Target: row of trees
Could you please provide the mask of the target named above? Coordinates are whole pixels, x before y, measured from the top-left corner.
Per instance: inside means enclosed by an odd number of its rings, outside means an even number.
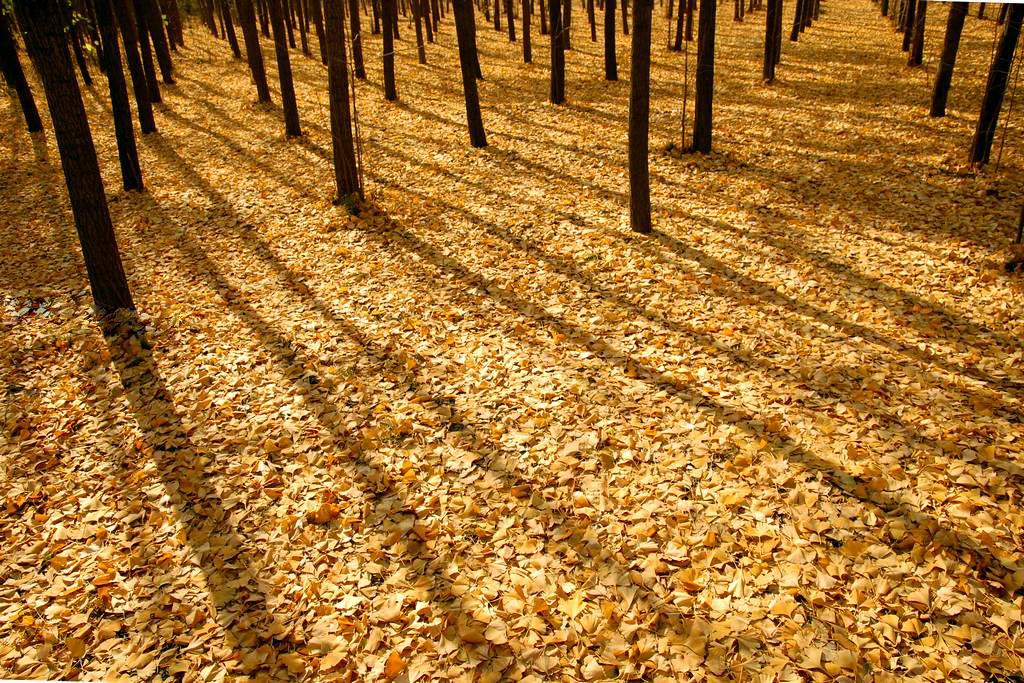
[[[92,84],[84,48],[91,44],[108,84],[124,189],[144,190],[121,52],[123,48],[140,130],[143,135],[157,131],[152,104],[161,100],[160,83],[175,83],[172,53],[184,47],[184,33],[176,0],[13,0],[14,14],[44,88],[97,309],[106,311],[133,306],[116,243],[72,56],[85,85]],[[234,0],[200,0],[201,15],[212,34],[226,39],[234,56],[241,59],[243,46],[259,103],[272,101],[259,36],[274,41],[286,135],[300,136],[302,129],[292,76],[289,51],[299,44],[308,57],[314,31],[320,60],[327,66],[336,202],[362,193],[353,129],[354,79],[366,79],[361,36],[360,0]],[[382,61],[385,99],[396,100],[395,41],[400,39],[398,15],[411,13],[416,32],[418,60],[426,64],[425,42],[432,43],[447,9],[454,18],[470,143],[474,148],[488,145],[476,82],[483,77],[476,43],[477,9],[501,31],[502,1],[474,0],[370,0],[361,10],[372,17],[372,31],[382,33]],[[628,141],[631,227],[644,233],[652,231],[648,163],[653,0],[633,1]],[[712,144],[716,0],[669,0],[667,17],[676,16],[674,50],[692,38],[693,12],[698,11],[695,112],[691,151],[710,152]],[[994,56],[970,157],[973,162],[987,161],[1024,13],[1024,5],[1012,5],[999,18],[1006,25]],[[550,102],[561,105],[566,99],[565,50],[569,49],[572,0],[540,0],[541,32],[550,38]],[[19,59],[12,17],[0,11],[0,60],[5,78],[17,92],[29,131],[39,131],[43,126]],[[627,0],[584,0],[592,41],[597,41],[596,10],[604,11],[604,78],[617,80],[616,41],[617,8],[622,7],[622,33],[630,35]],[[911,64],[920,63],[927,0],[875,0],[903,33]],[[936,77],[931,114],[944,114],[967,3],[951,3],[942,58]],[[767,0],[762,77],[767,84],[773,82],[782,52],[783,0]],[[521,17],[523,61],[531,62],[530,28],[534,0],[503,0],[509,41],[516,42],[515,19]],[[820,14],[820,0],[796,0],[789,39],[795,42]],[[734,0],[734,20],[761,8],[760,0]],[[243,43],[238,43],[234,22],[241,27]]]

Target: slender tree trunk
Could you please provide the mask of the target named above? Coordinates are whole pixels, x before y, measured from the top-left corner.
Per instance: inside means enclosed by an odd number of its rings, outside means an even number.
[[[453,9],[459,53],[460,67],[463,85],[470,142],[473,147],[480,148],[488,146],[481,115],[475,70],[477,65],[475,38],[472,29],[473,18],[471,0],[453,0]]]
[[[880,0],[880,8],[881,16],[886,17],[889,13],[889,7],[890,5],[889,0]]]
[[[420,8],[420,0],[412,0],[412,7],[415,29],[418,58],[420,64],[427,64],[422,24],[422,20]]]
[[[506,18],[508,30],[508,37],[510,42],[516,42],[516,37],[514,15],[514,11],[513,0],[505,0]]]
[[[260,26],[260,31],[264,38],[270,39],[269,13],[267,5],[267,0],[258,0],[258,6]]]
[[[174,84],[173,71],[173,65],[171,59],[166,35],[159,7],[156,0],[136,0],[136,11],[140,10],[147,29],[164,83],[169,84]]]
[[[156,132],[156,128],[150,96],[149,85],[139,51],[139,42],[136,22],[130,0],[114,0],[115,14],[120,30],[125,52],[125,59],[131,79],[134,96],[141,132],[145,134]]]
[[[331,117],[332,145],[336,190],[334,200],[335,204],[356,193],[362,194],[358,175],[352,126],[352,117],[350,109],[348,72],[346,60],[346,46],[343,0],[324,0],[324,16],[326,20],[325,47],[328,59],[328,82]]]
[[[605,0],[604,15],[604,55],[605,79],[609,81],[617,81],[616,31],[616,17],[615,13],[616,7],[616,0]]]
[[[107,204],[98,162],[80,92],[67,51],[64,27],[56,0],[17,0],[15,7],[20,25],[25,32],[27,49],[42,82],[61,159],[73,214],[96,307],[103,314],[119,309],[135,309],[123,267]]]
[[[796,0],[796,6],[795,6],[793,23],[790,35],[790,41],[794,42],[798,41],[800,30],[802,25],[803,7],[806,0]]]
[[[540,0],[540,21],[541,35],[549,35],[549,28],[547,24],[548,10],[546,6],[546,0]]]
[[[240,23],[246,48],[247,59],[257,91],[258,101],[262,103],[271,103],[271,98],[267,80],[263,58],[252,0],[236,0]]]
[[[766,15],[766,20],[764,54],[762,77],[765,83],[772,83],[775,78],[775,49],[776,39],[775,35],[776,25],[776,14],[779,10],[779,0],[768,0]]]
[[[317,36],[320,55],[323,64],[327,65],[326,39],[324,25],[323,9],[321,6],[321,0],[310,0],[310,12],[312,16]],[[344,11],[342,14],[342,20],[344,20]]]
[[[774,44],[774,62],[776,66],[781,62],[781,51],[783,39],[784,9],[784,5],[783,0],[774,0],[777,4],[775,19]]]
[[[1005,94],[1009,74],[1024,18],[1024,4],[1011,4],[1006,23],[990,68],[979,117],[969,155],[969,159],[972,163],[983,164],[988,162],[1002,104]]]
[[[24,118],[29,132],[37,132],[42,130],[42,122],[33,96],[17,54],[17,46],[9,19],[4,11],[0,7],[0,64],[5,79],[9,86],[16,90]]]
[[[391,13],[393,36],[395,40],[401,40],[399,26],[397,6],[397,0],[383,0],[387,3],[390,3],[391,9]]]
[[[926,23],[926,13],[928,5],[927,0],[917,0],[917,7],[908,65],[913,66],[920,66],[922,63],[924,42]]]
[[[551,49],[551,69],[549,99],[554,104],[562,104],[565,99],[565,66],[564,43],[562,36],[562,13],[559,0],[549,0]]]
[[[282,8],[285,25],[287,32],[288,45],[291,49],[295,49],[297,46],[294,34],[294,23],[293,9],[290,4],[290,0],[279,0],[282,4]]]
[[[147,86],[149,100],[153,103],[160,103],[162,99],[157,78],[151,49],[149,33],[147,27],[143,18],[136,12],[134,16],[136,24],[137,33],[144,74]]]
[[[688,43],[693,41],[693,17],[696,4],[696,0],[686,0],[687,9],[686,10],[685,39]]]
[[[397,101],[397,92],[395,80],[394,49],[394,21],[392,16],[395,9],[392,0],[382,0],[383,46],[383,66],[385,99],[389,101]]]
[[[571,36],[572,0],[562,0],[562,34],[564,50],[571,50]]]
[[[473,0],[467,2],[469,17],[470,17],[469,24],[471,39],[470,43],[472,48],[472,55],[474,63],[475,76],[478,80],[483,78],[481,66],[479,58],[479,51],[477,46],[475,13]]]
[[[361,32],[361,25],[359,11],[359,0],[349,0],[349,14],[352,37],[351,42],[353,58],[353,66],[355,77],[364,80],[366,79],[366,73],[363,58]]]
[[[95,9],[98,27],[101,34],[102,53],[104,60],[104,70],[108,81],[120,166],[124,189],[143,191],[143,182],[132,122],[132,117],[119,49],[117,28],[114,18],[114,11],[110,0],[97,0]]]
[[[907,0],[906,29],[903,34],[902,47],[902,51],[909,52],[914,27],[916,19],[917,0]]]
[[[531,9],[529,0],[522,0],[522,17],[523,55],[524,63],[532,63],[531,26]]]
[[[965,18],[968,10],[968,2],[952,2],[950,6],[947,22],[943,49],[933,91],[930,111],[930,115],[934,117],[940,117],[945,115],[949,92]]]
[[[494,24],[494,31],[501,31],[501,0],[494,0],[494,12],[493,16]]]
[[[76,25],[74,24],[69,5],[62,3],[60,5],[60,16],[66,28],[66,33],[69,39],[76,62],[84,84],[91,87],[92,83],[92,79],[86,62],[84,56],[80,34]]]
[[[426,36],[428,44],[432,44],[435,42],[433,25],[429,0],[411,0],[419,3],[420,13],[424,20],[424,25],[426,32]]]
[[[641,233],[651,233],[651,218],[648,147],[649,141],[650,61],[653,1],[649,0],[635,0],[634,7],[631,60],[628,140],[628,158],[630,193],[630,221],[632,230]]]
[[[712,147],[712,130],[713,110],[712,106],[714,79],[715,22],[715,0],[700,0],[698,27],[698,45],[696,70],[695,107],[693,149],[698,152],[709,153]]]
[[[596,43],[597,39],[596,17],[595,4],[594,0],[587,0],[586,4],[589,24],[590,24],[591,34],[591,41]]]
[[[375,35],[379,34],[381,30],[380,27],[380,9],[379,4],[382,0],[370,0],[370,4],[372,15],[372,26],[371,33]]]
[[[271,25],[274,38],[275,49],[286,128],[286,136],[301,136],[301,127],[296,102],[285,28],[282,0],[268,0]]]
[[[685,13],[683,12],[678,12],[676,17],[675,36],[674,41],[671,47],[673,51],[681,51],[684,31]]]
[[[166,4],[166,10],[165,14],[167,15],[170,28],[169,34],[173,34],[173,42],[180,47],[184,47],[183,36],[183,25],[179,6],[177,0],[165,0]]]
[[[629,35],[628,14],[628,0],[621,0],[622,16],[622,26],[624,35]]]
[[[978,15],[977,13],[978,18],[983,19],[985,18],[986,2],[980,2],[978,8]]]
[[[997,20],[997,24],[1001,26],[1004,25],[1007,16],[1008,8],[1008,3],[1003,3],[1000,10]]]
[[[220,6],[221,15],[232,54],[237,59],[241,59],[241,53],[234,27],[232,19],[228,0],[216,0]]]

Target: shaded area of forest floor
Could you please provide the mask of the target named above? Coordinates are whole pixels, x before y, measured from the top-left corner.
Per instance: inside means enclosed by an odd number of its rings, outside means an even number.
[[[381,98],[378,36],[366,36],[369,81],[358,86],[358,105],[370,208],[356,219],[333,207],[325,68],[293,52],[304,138],[286,141],[279,106],[257,107],[244,63],[195,25],[156,116],[160,132],[139,142],[147,194],[120,193],[108,101],[100,85],[85,94],[126,266],[147,331],[104,336],[92,314],[55,148],[23,133],[13,100],[0,101],[3,418],[0,440],[0,672],[17,677],[221,678],[315,676],[485,680],[907,677],[973,680],[1023,674],[1022,278],[1004,275],[1000,265],[1023,196],[1020,126],[1010,125],[1002,169],[974,173],[962,165],[992,45],[993,22],[969,18],[947,119],[925,116],[946,6],[930,10],[927,71],[907,69],[895,36],[867,0],[828,0],[820,23],[784,49],[777,85],[759,84],[763,12],[735,25],[730,6],[720,8],[714,155],[679,159],[662,151],[678,137],[684,56],[664,50],[665,19],[657,16],[652,99],[652,189],[656,234],[641,238],[628,232],[626,181],[627,82],[603,83],[600,54],[577,7],[565,107],[547,104],[547,41],[534,26],[536,64],[481,21],[482,99],[490,148],[468,148],[452,27],[447,19],[424,67],[416,65],[412,29],[402,21],[396,105]],[[628,40],[619,33],[620,74],[628,75]]]

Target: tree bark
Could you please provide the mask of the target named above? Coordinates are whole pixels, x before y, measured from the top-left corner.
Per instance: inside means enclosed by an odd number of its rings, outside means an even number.
[[[421,9],[420,0],[412,0],[412,7],[415,29],[417,48],[418,60],[420,64],[427,64],[422,23]]]
[[[156,74],[148,29],[144,19],[135,11],[133,15],[135,20],[144,75],[146,81],[149,100],[153,103],[160,103],[162,99]]]
[[[565,66],[564,43],[562,36],[562,13],[559,0],[549,0],[551,49],[551,67],[549,97],[550,102],[554,104],[562,104],[565,99]]]
[[[907,11],[905,23],[905,30],[903,34],[902,45],[902,51],[906,52],[910,52],[910,45],[916,20],[917,0],[907,0]]]
[[[506,18],[508,30],[508,37],[510,42],[516,42],[516,37],[514,15],[514,11],[513,0],[505,0]]]
[[[394,16],[395,11],[394,0],[382,0],[383,44],[383,74],[385,99],[389,101],[397,101],[397,92],[395,80],[394,41]]]
[[[969,155],[969,161],[980,165],[988,162],[1002,104],[1005,94],[1010,69],[1024,18],[1024,4],[1011,4],[1006,23],[990,68],[979,117]]]
[[[473,18],[471,0],[453,0],[453,9],[459,53],[460,67],[463,85],[468,127],[471,146],[478,148],[487,147],[487,141],[481,115],[476,77],[477,61],[475,39],[472,29]]]
[[[693,147],[695,151],[706,153],[711,152],[712,136],[714,69],[715,33],[715,0],[700,0],[698,24],[698,43],[695,88],[695,110]]]
[[[532,63],[531,26],[531,13],[530,0],[522,0],[522,31],[523,55],[524,63]]]
[[[596,17],[595,4],[594,0],[586,0],[586,4],[589,24],[590,25],[591,39],[592,43],[597,41]]]
[[[7,84],[16,90],[27,128],[29,132],[37,132],[42,130],[42,122],[33,96],[17,54],[17,46],[9,19],[4,11],[0,8],[0,66]]]
[[[321,60],[324,65],[328,64],[326,46],[326,38],[324,24],[323,8],[321,6],[321,0],[310,0],[310,9],[315,27]],[[344,21],[344,12],[342,12],[342,21]]]
[[[618,81],[617,72],[616,35],[616,0],[605,0],[604,17],[604,57],[605,79],[609,81]]]
[[[115,23],[111,0],[96,0],[96,16],[101,39],[104,69],[108,82],[121,172],[124,190],[143,191],[143,182],[132,122],[132,117],[119,48],[117,27]]]
[[[624,35],[629,35],[628,14],[628,0],[621,0],[622,16],[622,26]]]
[[[130,1],[126,0],[114,0],[115,14],[120,31],[125,51],[125,59],[131,79],[134,96],[141,132],[145,134],[156,132],[156,127],[149,92],[149,86],[139,52],[139,45],[137,27]]]
[[[363,57],[361,33],[361,22],[359,12],[359,0],[349,0],[349,5],[350,25],[352,36],[351,42],[353,58],[353,66],[355,77],[364,80],[366,79],[366,74]]]
[[[235,59],[241,59],[241,53],[240,48],[234,28],[228,0],[217,0],[220,6],[222,20],[225,27],[226,33],[231,51]]]
[[[930,116],[940,117],[945,115],[949,92],[965,18],[968,10],[968,2],[953,2],[950,6],[945,35],[943,49],[933,91],[930,112]]]
[[[136,10],[141,10],[140,14],[145,23],[160,70],[163,82],[167,84],[174,84],[173,67],[166,35],[160,10],[156,0],[136,0]]]
[[[295,95],[287,43],[286,39],[282,0],[268,0],[271,25],[274,38],[275,49],[286,128],[286,136],[301,136],[301,128]]]
[[[271,103],[271,98],[263,58],[252,0],[237,0],[237,7],[246,50],[247,59],[257,91],[259,103]]]
[[[564,50],[571,50],[571,36],[572,0],[562,0],[562,32],[563,46]]]
[[[57,0],[17,0],[15,7],[20,25],[24,29],[27,49],[42,82],[64,173],[73,214],[96,307],[103,314],[119,309],[135,310],[121,259],[104,191],[102,180],[85,110],[66,45],[66,39]]]
[[[775,78],[775,68],[776,64],[775,53],[776,38],[775,34],[777,23],[776,15],[780,10],[779,5],[781,0],[768,0],[766,15],[766,19],[764,53],[762,77],[765,83],[772,83]]]
[[[352,127],[352,118],[350,109],[348,72],[346,58],[346,45],[343,0],[324,0],[324,16],[326,20],[325,47],[328,59],[328,81],[331,117],[332,145],[336,190],[334,200],[335,204],[356,193],[362,194],[359,182]]]
[[[920,66],[922,63],[924,42],[926,23],[926,13],[928,5],[927,0],[917,0],[917,7],[911,43],[910,55],[908,61],[908,66]]]
[[[648,148],[649,136],[650,74],[651,31],[653,4],[652,0],[635,0],[634,7],[631,59],[628,142],[628,157],[630,196],[630,221],[632,230],[641,233],[651,233],[651,219]]]

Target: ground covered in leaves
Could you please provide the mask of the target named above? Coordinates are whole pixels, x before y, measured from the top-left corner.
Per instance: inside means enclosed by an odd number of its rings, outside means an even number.
[[[724,2],[719,14],[715,154],[681,158],[666,148],[678,139],[685,55],[664,49],[666,20],[656,17],[652,109],[652,188],[656,234],[641,238],[628,232],[626,182],[627,81],[602,82],[601,52],[576,7],[566,106],[547,104],[547,41],[534,26],[535,65],[480,19],[483,106],[490,148],[469,149],[450,20],[420,67],[406,22],[398,50],[398,104],[382,100],[379,36],[366,36],[369,80],[357,88],[369,204],[358,218],[332,206],[325,69],[293,52],[305,137],[286,141],[279,105],[258,108],[244,64],[196,24],[177,58],[178,79],[156,111],[160,132],[139,142],[148,193],[121,193],[108,102],[101,85],[85,92],[114,218],[145,331],[103,334],[90,302],[53,139],[25,135],[14,99],[0,101],[0,204],[3,413],[0,440],[0,675],[21,677],[217,680],[239,677],[427,680],[931,679],[1020,680],[1024,651],[1022,279],[1000,269],[1023,195],[1020,128],[1010,124],[1002,168],[976,173],[963,164],[992,46],[994,22],[969,18],[947,119],[925,116],[947,6],[931,6],[926,69],[907,69],[895,35],[868,0],[828,0],[820,22],[784,50],[778,84],[759,83],[763,12],[734,24]],[[619,34],[620,74],[628,75],[628,41]]]

